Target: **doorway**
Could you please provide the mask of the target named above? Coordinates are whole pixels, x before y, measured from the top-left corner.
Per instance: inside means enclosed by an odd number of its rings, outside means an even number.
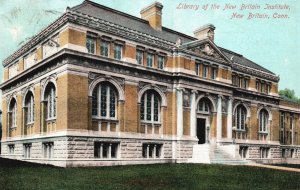
[[[205,127],[206,129],[205,125],[206,127],[206,119],[201,118],[197,118],[197,138],[199,139],[198,144],[205,144],[206,140],[206,132]]]

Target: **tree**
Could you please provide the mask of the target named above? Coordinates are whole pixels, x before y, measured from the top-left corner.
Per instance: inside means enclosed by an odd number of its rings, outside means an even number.
[[[295,91],[287,88],[283,89],[285,90],[280,90],[279,93],[280,96],[285,99],[290,100],[297,103],[300,103],[300,99],[295,95]]]

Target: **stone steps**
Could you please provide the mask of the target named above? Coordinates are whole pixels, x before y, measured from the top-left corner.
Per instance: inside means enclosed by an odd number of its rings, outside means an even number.
[[[250,163],[250,161],[239,158],[236,157],[235,154],[232,155],[228,153],[222,149],[222,145],[212,144],[205,144],[203,145],[194,145],[193,148],[193,158],[189,160],[189,162],[198,163],[207,163],[218,164],[237,165],[245,165]],[[235,153],[235,149],[233,152]]]

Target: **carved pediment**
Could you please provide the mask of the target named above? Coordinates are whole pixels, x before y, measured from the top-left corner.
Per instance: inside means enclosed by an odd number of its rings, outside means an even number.
[[[189,50],[196,54],[197,54],[202,57],[206,57],[219,60],[223,62],[227,62],[229,65],[231,62],[222,52],[215,44],[208,39],[204,39],[202,40],[198,40],[191,42],[187,44],[183,44],[180,48]]]

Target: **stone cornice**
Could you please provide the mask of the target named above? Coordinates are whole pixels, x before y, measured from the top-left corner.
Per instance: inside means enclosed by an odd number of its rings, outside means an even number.
[[[18,58],[28,51],[33,47],[37,45],[56,29],[65,24],[68,20],[68,13],[64,13],[63,15],[53,22],[51,24],[36,35],[30,40],[26,43],[20,48],[8,57],[3,61],[3,65],[4,67],[13,62]]]
[[[50,34],[61,26],[67,22],[70,22],[92,28],[104,32],[128,39],[159,48],[170,51],[175,45],[175,43],[162,39],[134,30],[106,21],[75,11],[68,10],[59,18],[39,33],[32,39],[11,55],[3,61],[3,66],[6,66],[28,51],[30,49],[35,46],[44,39]]]

